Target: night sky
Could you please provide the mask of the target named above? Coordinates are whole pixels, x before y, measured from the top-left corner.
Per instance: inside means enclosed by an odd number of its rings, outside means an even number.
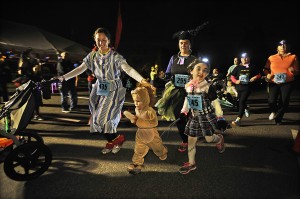
[[[129,64],[136,68],[140,68],[147,63],[153,64],[158,63],[161,69],[165,69],[171,56],[178,52],[177,40],[171,37],[176,31],[193,29],[206,21],[210,22],[205,29],[199,33],[195,40],[192,48],[194,54],[208,57],[212,66],[218,68],[222,71],[226,71],[233,62],[233,57],[237,56],[244,52],[250,53],[253,64],[262,67],[269,55],[276,53],[276,43],[285,38],[291,45],[292,52],[299,56],[300,48],[300,33],[299,29],[300,11],[299,7],[295,6],[295,1],[270,2],[256,1],[242,1],[238,3],[227,1],[195,1],[185,0],[180,3],[174,3],[174,1],[158,1],[121,1],[121,7],[123,26],[120,44],[118,50],[127,60]],[[24,1],[20,2],[10,1],[5,1],[5,8],[1,6],[1,19],[33,25],[77,42],[91,48],[93,47],[93,33],[97,27],[105,27],[109,29],[114,41],[117,20],[118,0],[96,1],[49,1]]]

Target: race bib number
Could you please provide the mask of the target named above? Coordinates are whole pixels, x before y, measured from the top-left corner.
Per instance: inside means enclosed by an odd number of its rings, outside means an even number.
[[[246,75],[240,75],[239,78],[241,84],[248,84],[249,82],[249,77]]]
[[[202,97],[199,95],[188,95],[187,97],[188,101],[188,105],[189,109],[200,110],[202,110]]]
[[[189,76],[188,75],[176,74],[175,73],[175,78],[174,85],[178,87],[184,87],[187,82],[188,84],[189,78]]]
[[[99,85],[97,89],[97,95],[108,96],[110,89],[110,83],[105,81],[99,81]]]
[[[286,73],[279,73],[275,74],[274,78],[274,82],[277,83],[285,83],[286,81]]]

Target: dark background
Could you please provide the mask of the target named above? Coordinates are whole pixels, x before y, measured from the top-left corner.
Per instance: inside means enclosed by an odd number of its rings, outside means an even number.
[[[244,52],[250,53],[252,60],[252,64],[262,67],[269,55],[276,53],[276,43],[285,38],[291,45],[291,51],[299,56],[299,39],[300,11],[295,1],[268,2],[258,1],[242,1],[237,3],[228,1],[198,1],[184,0],[180,2],[168,1],[120,1],[123,25],[121,39],[118,50],[127,60],[129,64],[138,69],[147,63],[153,64],[158,62],[160,69],[165,69],[172,54],[178,53],[178,43],[176,39],[172,39],[172,35],[176,32],[182,30],[194,29],[206,21],[210,22],[205,29],[199,33],[194,42],[193,49],[194,54],[208,57],[212,67],[218,67],[224,74],[233,62],[233,58]],[[114,41],[117,20],[118,0],[102,1],[24,1],[20,2],[12,1],[6,1],[2,3],[1,14],[2,19],[33,25],[77,42],[91,48],[93,47],[93,33],[97,27],[105,27],[109,29],[112,35],[112,45]]]

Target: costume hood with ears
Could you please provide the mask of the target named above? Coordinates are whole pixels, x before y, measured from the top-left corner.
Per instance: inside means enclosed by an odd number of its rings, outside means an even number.
[[[132,98],[134,99],[138,98],[139,100],[143,102],[144,105],[152,107],[154,103],[154,97],[153,92],[150,87],[148,87],[138,86],[137,88],[131,91]]]

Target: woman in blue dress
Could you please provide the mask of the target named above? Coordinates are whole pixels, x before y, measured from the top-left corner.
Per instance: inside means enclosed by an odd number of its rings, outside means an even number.
[[[144,86],[148,86],[154,89],[154,87],[148,82],[133,68],[127,63],[123,56],[109,47],[111,39],[109,31],[104,28],[98,28],[94,34],[94,38],[97,48],[98,49],[91,52],[83,59],[83,63],[78,67],[66,74],[58,78],[61,82],[76,77],[88,69],[91,70],[97,79],[95,85],[90,93],[89,106],[91,114],[90,131],[92,133],[98,132],[103,133],[107,141],[106,147],[102,150],[102,154],[106,154],[111,152],[115,154],[119,151],[125,139],[124,135],[117,134],[117,127],[121,118],[121,111],[125,100],[126,88],[123,87],[121,79],[121,71],[123,71],[138,82],[139,82]]]

